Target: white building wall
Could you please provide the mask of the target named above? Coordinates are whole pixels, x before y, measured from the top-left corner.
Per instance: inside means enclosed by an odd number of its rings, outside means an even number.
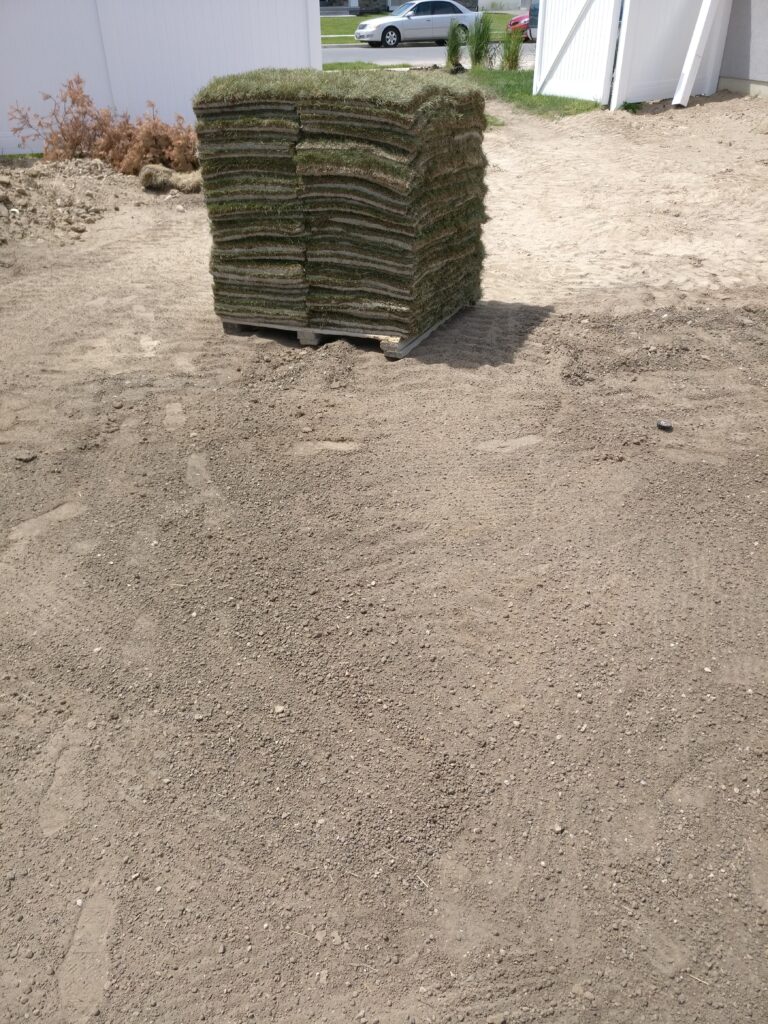
[[[110,106],[135,116],[144,112],[148,100],[155,102],[160,116],[171,121],[177,113],[192,119],[191,98],[213,76],[266,67],[322,67],[318,0],[0,0],[0,152],[19,152],[18,139],[11,133],[7,107],[16,102],[40,112],[46,107],[39,93],[57,91],[61,84],[78,73],[86,80],[86,89],[99,106]]]
[[[722,67],[723,85],[728,88],[736,88],[742,91],[749,91],[749,84],[754,83],[756,91],[768,96],[768,0],[734,0]]]

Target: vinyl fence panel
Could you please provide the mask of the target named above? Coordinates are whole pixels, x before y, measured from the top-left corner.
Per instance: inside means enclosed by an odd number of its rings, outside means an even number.
[[[54,92],[65,80],[79,73],[85,78],[87,89],[99,106],[110,106],[135,116],[142,113],[151,99],[164,119],[170,120],[177,114],[192,118],[191,98],[213,76],[264,67],[322,67],[318,0],[0,0],[0,152],[18,152],[18,140],[11,134],[7,108],[14,101],[41,111],[40,92]]]
[[[673,97],[673,105],[684,106],[688,103],[693,87],[703,67],[709,67],[709,80],[702,83],[702,91],[716,91],[720,71],[712,66],[712,48],[714,41],[713,36],[719,28],[723,38],[719,53],[722,54],[730,14],[731,0],[703,0],[698,18],[680,79]]]
[[[590,100],[605,104],[609,101],[612,75],[616,50],[621,0],[541,0],[533,92],[549,95],[560,95]]]
[[[680,80],[702,6],[703,0],[624,0],[624,5],[611,108],[616,109],[626,102],[639,102],[665,99],[673,96]],[[726,10],[713,27],[692,88],[694,94],[709,95],[716,91],[728,24],[730,8]]]

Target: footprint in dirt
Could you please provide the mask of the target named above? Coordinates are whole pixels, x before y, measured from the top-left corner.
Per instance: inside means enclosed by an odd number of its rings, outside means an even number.
[[[200,492],[202,497],[211,500],[221,500],[221,494],[213,482],[208,465],[206,456],[200,453],[193,453],[188,457],[186,475],[187,483],[192,489]]]
[[[205,523],[208,528],[219,525],[223,518],[223,509],[224,503],[221,493],[215,485],[209,469],[206,456],[201,453],[194,453],[189,456],[187,463],[186,478],[188,486],[197,493],[199,502],[205,505]]]
[[[62,831],[86,805],[87,797],[84,781],[83,748],[84,741],[80,734],[64,732],[52,738],[43,756],[47,761],[50,757],[56,762],[52,780],[40,803],[39,810],[39,819],[41,830],[46,837],[51,837]]]
[[[109,960],[107,942],[114,919],[114,905],[105,893],[97,891],[86,900],[79,917],[72,940],[59,972],[59,994],[63,1019],[70,1024],[79,1024],[91,1018],[99,1008],[104,996],[105,986],[109,979]]]
[[[495,439],[487,440],[480,443],[477,447],[479,451],[505,454],[532,447],[542,441],[542,435],[525,435],[515,438]]]
[[[756,842],[750,843],[752,890],[756,904],[768,912],[768,841],[758,838]]]
[[[316,440],[318,441],[306,441],[298,443],[295,447],[295,451],[299,454],[304,455],[310,455],[324,453],[334,453],[345,454],[355,452],[361,447],[357,442],[348,441]]]
[[[82,515],[86,510],[86,506],[78,502],[66,502],[55,507],[42,515],[26,520],[10,530],[9,540],[14,543],[40,536],[44,534],[54,525]]]
[[[627,936],[628,941],[639,947],[635,956],[639,958],[640,953],[655,972],[658,978],[672,978],[690,968],[691,954],[686,945],[668,932],[663,925],[640,917]]]
[[[155,662],[157,644],[160,637],[160,629],[154,616],[147,614],[142,614],[136,620],[129,636],[124,643],[122,649],[122,665],[127,668],[135,667],[146,671],[153,667]]]
[[[139,344],[142,354],[146,357],[150,358],[156,356],[160,342],[149,335],[142,335],[139,340]]]
[[[164,426],[167,431],[173,432],[183,427],[186,421],[186,417],[184,413],[182,404],[178,402],[166,404],[165,409]]]

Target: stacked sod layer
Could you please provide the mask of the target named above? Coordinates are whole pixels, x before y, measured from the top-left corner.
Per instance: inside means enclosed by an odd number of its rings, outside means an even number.
[[[198,132],[203,180],[213,240],[211,263],[216,314],[224,318],[300,327],[307,324],[306,244],[303,209],[300,201],[295,156],[299,135],[299,119],[295,103],[266,99],[240,103],[209,103],[198,110]]]
[[[196,97],[203,179],[213,234],[212,266],[216,312],[227,319],[414,337],[479,298],[483,254],[481,232],[484,214],[483,98],[476,90],[425,75],[351,72],[341,73],[264,71],[215,80]]]

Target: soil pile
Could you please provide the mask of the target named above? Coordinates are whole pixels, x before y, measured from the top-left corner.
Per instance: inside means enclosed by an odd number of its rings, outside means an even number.
[[[117,179],[113,172],[100,160],[77,160],[54,163],[41,161],[31,167],[21,168],[0,165],[0,245],[25,238],[55,238],[61,241],[76,240],[111,207],[123,193],[115,184]]]

